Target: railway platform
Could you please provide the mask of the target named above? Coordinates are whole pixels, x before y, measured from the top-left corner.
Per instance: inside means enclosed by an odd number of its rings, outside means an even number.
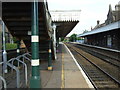
[[[42,62],[41,65],[41,71],[40,69],[41,76],[41,80],[42,88],[86,88],[88,90],[93,90],[93,87],[89,80],[82,70],[81,68],[76,61],[74,57],[66,46],[62,43],[61,42],[58,48],[57,59],[58,60],[53,61],[53,69],[52,71],[48,71],[46,68],[47,66],[46,62]]]

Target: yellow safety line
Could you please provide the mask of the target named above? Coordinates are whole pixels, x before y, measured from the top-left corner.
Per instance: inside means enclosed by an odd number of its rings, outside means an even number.
[[[61,89],[62,90],[62,88],[66,87],[63,85],[65,85],[64,78],[64,54],[62,52],[62,68],[61,79],[62,83],[61,81]]]

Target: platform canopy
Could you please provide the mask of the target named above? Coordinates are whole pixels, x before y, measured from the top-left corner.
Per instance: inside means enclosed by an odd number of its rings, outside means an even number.
[[[83,34],[80,34],[79,37],[83,37],[86,36],[100,33],[109,31],[119,29],[120,27],[120,21],[118,21],[107,25],[103,27],[98,28],[96,29]]]
[[[52,21],[55,26],[56,24],[57,37],[64,37],[68,34],[70,33],[80,20],[80,14],[81,10],[54,10],[50,11],[50,13],[52,17]]]

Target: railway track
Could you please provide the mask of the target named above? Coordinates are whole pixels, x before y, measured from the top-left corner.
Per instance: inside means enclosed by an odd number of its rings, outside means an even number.
[[[83,49],[83,47],[80,46],[75,44],[72,44],[74,46],[78,48],[79,48],[86,52],[90,53],[92,55],[96,57],[100,58],[101,61],[105,63],[107,63],[105,65],[100,65],[100,67],[101,67],[111,75],[116,78],[116,79],[120,81],[120,60],[119,60],[119,56],[117,55],[116,57],[118,57],[118,59],[112,58],[112,53],[111,56],[110,55],[106,55],[106,54],[104,55],[104,53],[101,54],[101,53],[99,53],[99,51],[96,50],[96,51],[95,50],[89,50],[89,48],[87,46],[86,49],[85,48]],[[109,68],[105,66],[109,66]],[[91,53],[91,51],[93,52]],[[112,64],[110,65],[110,64]],[[113,68],[115,68],[113,69]],[[110,57],[109,56],[110,56]],[[115,57],[115,56],[114,56]],[[97,62],[96,62],[97,63]],[[101,62],[100,62],[101,63]]]
[[[112,66],[108,66],[108,63],[106,63],[99,59],[93,56],[92,56],[89,54],[83,51],[78,48],[73,46],[73,45],[66,44],[70,50],[71,50],[78,62],[85,72],[96,89],[103,88],[106,90],[107,88],[107,90],[113,88],[111,89],[116,89],[120,88],[120,82],[118,78],[119,77],[116,77],[109,73],[112,72],[113,70],[117,70],[117,69],[115,66],[114,69],[112,64]],[[111,71],[109,67],[113,68],[112,71]],[[104,69],[105,67],[107,70],[107,71]],[[110,63],[109,65],[111,65]],[[104,67],[101,67],[102,66]],[[117,73],[118,75],[118,72]]]
[[[78,45],[73,45],[76,47],[80,48],[85,51],[97,57],[102,59],[103,60],[119,68],[120,68],[120,62],[119,58],[117,58],[117,59],[112,57],[108,55],[103,54],[105,53],[101,53],[98,51],[92,50],[88,50],[84,48],[83,47]],[[117,57],[119,56],[115,56]]]

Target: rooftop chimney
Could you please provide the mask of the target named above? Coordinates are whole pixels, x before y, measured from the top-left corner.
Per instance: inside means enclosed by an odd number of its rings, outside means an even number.
[[[97,19],[97,25],[101,24],[100,23],[99,19],[98,21]]]

